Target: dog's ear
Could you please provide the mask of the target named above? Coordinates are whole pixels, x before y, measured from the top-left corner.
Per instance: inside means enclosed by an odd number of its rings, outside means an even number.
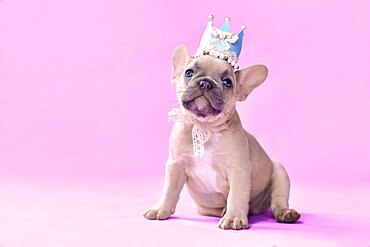
[[[267,77],[268,71],[267,67],[263,65],[253,65],[253,66],[245,68],[246,69],[239,70],[235,72],[238,90],[238,100],[240,101],[244,101],[251,92],[254,89],[263,83]]]
[[[172,57],[172,70],[173,68],[172,75],[171,84],[175,84],[175,82],[183,73],[185,67],[192,58],[192,57],[187,48],[183,45],[179,45],[174,51]]]

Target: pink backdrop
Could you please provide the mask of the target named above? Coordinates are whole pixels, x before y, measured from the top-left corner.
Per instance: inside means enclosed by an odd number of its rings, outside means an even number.
[[[296,0],[215,1],[85,0],[0,0],[0,245],[5,247],[138,246],[369,246],[370,219],[369,215],[370,173],[370,68],[370,1]],[[245,127],[256,136],[269,154],[285,164],[293,183],[290,204],[303,215],[297,225],[277,224],[268,214],[249,217],[251,230],[235,232],[216,229],[218,218],[198,216],[185,189],[174,217],[167,221],[147,221],[140,215],[159,199],[168,149],[168,140],[172,124],[167,122],[167,112],[177,105],[174,88],[170,84],[172,51],[181,42],[194,53],[210,13],[215,14],[215,25],[221,25],[226,16],[230,16],[232,29],[238,32],[241,24],[248,25],[240,61],[241,67],[259,63],[267,64],[270,72],[266,82],[238,107]]]
[[[295,181],[315,182],[326,180],[337,183],[350,183],[363,181],[370,176],[370,138],[369,83],[370,33],[369,20],[370,4],[365,1],[336,1],[324,0],[306,1],[235,1],[231,4],[224,1],[177,2],[173,1],[115,1],[81,0],[77,1],[15,0],[1,0],[0,6],[0,176],[25,175],[79,177],[109,177],[162,176],[168,148],[168,139],[172,123],[167,123],[167,112],[177,105],[173,87],[169,84],[171,69],[170,59],[173,49],[182,42],[194,53],[210,12],[216,16],[215,23],[220,26],[227,15],[232,19],[232,30],[238,31],[241,24],[248,25],[240,63],[241,67],[263,62],[269,67],[270,74],[267,80],[247,101],[238,106],[245,128],[254,133],[271,156],[280,159],[286,166]]]

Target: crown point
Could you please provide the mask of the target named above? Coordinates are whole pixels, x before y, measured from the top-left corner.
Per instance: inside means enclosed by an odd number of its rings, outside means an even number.
[[[214,17],[211,13],[208,17],[209,20],[212,21],[213,21]]]
[[[228,17],[226,17],[225,20],[225,22],[230,22],[232,20]]]
[[[244,26],[243,24],[241,27],[241,30],[245,30],[246,28],[245,24]]]

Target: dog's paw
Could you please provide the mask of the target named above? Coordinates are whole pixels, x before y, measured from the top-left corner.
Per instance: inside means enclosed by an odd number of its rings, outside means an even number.
[[[150,220],[164,220],[169,218],[169,217],[174,213],[169,210],[160,208],[158,209],[150,209],[143,214],[144,217]]]
[[[282,223],[293,223],[297,221],[300,217],[300,215],[296,210],[292,209],[283,208],[279,208],[275,210],[274,210],[273,214],[277,222]]]
[[[231,229],[235,230],[246,229],[248,228],[248,220],[246,215],[241,214],[237,215],[231,214],[226,213],[220,220],[218,224],[218,227],[222,229]]]

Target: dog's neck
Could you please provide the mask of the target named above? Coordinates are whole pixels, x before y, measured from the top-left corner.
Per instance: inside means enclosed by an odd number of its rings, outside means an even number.
[[[234,106],[231,110],[225,111],[218,116],[212,121],[206,121],[211,119],[205,119],[205,121],[201,121],[193,116],[186,112],[184,108],[177,109],[177,108],[172,109],[169,113],[169,119],[178,122],[183,122],[185,126],[192,128],[192,133],[193,147],[194,157],[198,157],[202,158],[204,154],[205,150],[204,145],[211,137],[213,133],[219,133],[224,131],[228,129],[235,119],[238,119],[238,115],[236,111]]]
[[[169,113],[169,120],[177,122],[182,122],[190,127],[194,126],[194,125],[200,128],[205,131],[212,133],[218,133],[228,129],[233,121],[237,115],[235,107],[230,110],[226,111],[222,113],[214,119],[207,119],[201,120],[195,117],[189,113],[182,107],[180,109],[176,108],[172,109]]]
[[[235,108],[232,108],[231,110],[219,117],[213,121],[210,122],[206,121],[200,121],[194,120],[197,122],[194,124],[198,124],[200,126],[204,129],[208,130],[213,133],[218,133],[224,131],[228,129],[232,123],[234,119],[236,112]]]

